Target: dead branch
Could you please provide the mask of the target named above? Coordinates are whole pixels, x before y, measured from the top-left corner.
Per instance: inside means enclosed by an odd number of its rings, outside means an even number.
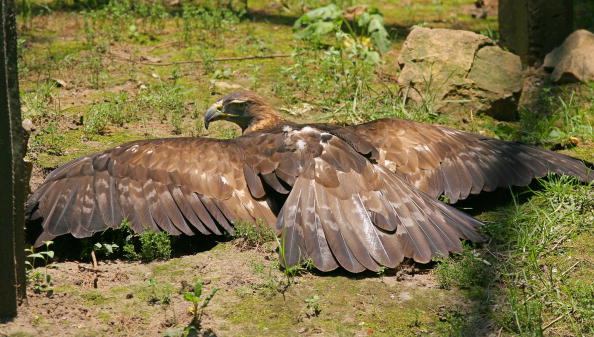
[[[120,59],[139,64],[157,66],[169,66],[174,65],[189,64],[211,62],[237,61],[257,59],[266,59],[277,58],[292,57],[294,54],[281,54],[259,55],[255,55],[239,57],[228,57],[214,58],[209,60],[201,59],[183,61],[167,62],[146,62],[136,61],[130,58],[123,57],[123,56],[116,54],[110,52],[110,54]]]
[[[91,252],[92,261],[94,270],[95,269],[97,269],[98,265],[96,257],[95,252],[93,249]]]

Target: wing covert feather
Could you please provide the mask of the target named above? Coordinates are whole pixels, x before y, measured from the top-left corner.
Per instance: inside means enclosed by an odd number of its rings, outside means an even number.
[[[246,175],[243,169],[250,151],[259,150],[243,143],[241,150],[235,141],[200,138],[173,138],[131,142],[112,149],[78,158],[58,168],[48,175],[45,182],[27,201],[33,213],[44,218],[42,224],[44,232],[39,239],[47,240],[59,235],[70,233],[78,237],[85,237],[106,229],[118,227],[124,217],[130,222],[135,232],[141,232],[148,229],[166,231],[174,236],[183,233],[189,235],[199,232],[203,234],[233,232],[232,221],[241,220],[253,222],[260,217],[272,225],[277,218],[263,200],[265,194],[254,196],[246,181]],[[262,185],[261,176],[249,176],[251,183]],[[279,180],[270,180],[278,190],[283,191]]]
[[[392,171],[402,173],[411,184],[434,197],[445,194],[452,203],[465,198],[470,194],[476,194],[482,191],[491,191],[498,187],[528,184],[533,178],[545,176],[548,172],[571,175],[585,182],[593,181],[594,175],[583,162],[565,155],[539,148],[464,132],[441,126],[400,119],[381,119],[375,121],[350,127],[346,127],[378,149],[378,162]]]
[[[476,229],[482,224],[470,217],[460,216],[457,210],[444,204],[408,183],[404,176],[366,159],[339,137],[311,127],[285,130],[285,144],[302,162],[295,164],[301,169],[277,220],[277,230],[287,238],[284,249],[287,265],[293,265],[310,257],[318,270],[333,270],[339,265],[352,272],[359,272],[365,269],[378,271],[381,266],[395,267],[407,256],[419,262],[428,262],[436,255],[446,255],[461,249],[460,239],[482,240]],[[340,183],[328,183],[325,177],[332,167],[335,177]]]

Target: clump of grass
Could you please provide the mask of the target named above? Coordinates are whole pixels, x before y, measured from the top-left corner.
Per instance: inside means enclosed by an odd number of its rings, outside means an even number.
[[[581,142],[588,143],[594,142],[594,87],[583,86],[579,88],[572,87],[554,90],[550,88],[542,88],[540,103],[533,109],[524,108],[520,109],[520,124],[517,130],[504,124],[493,125],[489,126],[498,138],[509,140],[518,140],[525,143],[536,144],[544,146],[572,147]],[[533,111],[542,109],[544,111]]]
[[[185,111],[186,111],[183,97],[185,93],[181,89],[176,83],[171,84],[162,82],[158,84],[140,92],[140,93],[135,99],[138,109],[148,112],[148,114],[160,117],[163,121],[168,120],[171,122],[173,133],[178,134],[182,133],[182,124]]]
[[[152,305],[158,304],[167,305],[171,304],[172,286],[168,283],[161,282],[154,277],[150,277],[148,280],[147,302]]]
[[[59,112],[59,103],[55,96],[56,96],[56,83],[52,81],[39,81],[34,90],[21,93],[21,100],[23,112],[23,117],[32,119],[33,122],[39,122],[51,117]]]
[[[94,41],[106,34],[111,40],[120,41],[124,39],[134,40],[140,42],[145,42],[156,39],[156,36],[161,33],[165,26],[163,21],[170,16],[170,13],[161,1],[157,1],[110,0],[106,5],[98,9],[92,9],[87,12],[85,16],[89,18],[84,24],[85,34],[87,41]]]
[[[485,227],[493,241],[492,245],[501,253],[502,259],[495,265],[501,290],[499,300],[495,310],[495,318],[504,329],[513,334],[526,335],[544,335],[546,330],[553,329],[561,335],[587,335],[594,332],[594,306],[594,291],[589,274],[583,270],[589,262],[587,253],[583,258],[576,254],[571,258],[565,254],[580,237],[592,238],[594,219],[594,198],[592,192],[592,185],[583,185],[569,177],[551,177],[547,180],[540,181],[542,189],[534,192],[534,198],[523,204],[515,204],[499,213],[500,220]]]
[[[234,228],[235,232],[234,237],[237,238],[242,239],[242,246],[248,248],[258,248],[269,242],[275,241],[276,235],[273,229],[262,221],[258,220],[256,223],[252,223],[244,221],[239,221],[234,224]]]
[[[294,283],[295,277],[301,274],[314,268],[313,262],[311,258],[309,258],[299,261],[296,265],[289,266],[286,259],[286,233],[284,230],[281,234],[280,241],[277,236],[276,238],[278,245],[279,255],[283,273],[286,277],[286,282],[284,288],[280,291],[283,292],[287,290],[290,285]]]
[[[466,246],[462,253],[451,257],[443,258],[436,258],[440,262],[435,271],[439,282],[442,288],[449,289],[455,287],[463,289],[471,289],[477,287],[483,287],[487,285],[491,279],[489,268],[491,264],[482,257],[478,251],[474,250]]]
[[[64,154],[65,146],[65,135],[58,132],[58,128],[54,123],[50,123],[50,124],[36,132],[32,138],[29,141],[31,148],[30,152],[37,153],[45,153],[58,156]]]
[[[345,100],[350,100],[355,97],[357,89],[362,83],[370,81],[373,75],[374,66],[362,60],[352,60],[342,56],[341,50],[334,48],[329,48],[328,50],[302,49],[296,51],[295,64],[284,68],[279,75],[278,84],[273,88],[279,95],[288,94],[295,90],[315,93],[320,96],[321,103],[325,105],[338,104]],[[287,85],[294,90],[287,90]],[[291,80],[287,84],[287,79]]]
[[[199,5],[184,2],[182,6],[181,16],[182,26],[182,40],[187,43],[200,39],[204,39],[208,36],[210,40],[217,40],[217,36],[223,31],[228,29],[239,22],[245,13],[244,9],[238,11],[231,8],[218,5],[203,4]],[[207,32],[210,34],[203,34]]]
[[[140,234],[140,243],[141,245],[140,258],[143,262],[147,262],[155,260],[163,260],[171,258],[171,242],[167,233],[163,232],[155,232],[148,230]]]
[[[133,120],[135,114],[131,108],[129,99],[125,93],[120,93],[103,102],[97,103],[91,106],[83,118],[84,132],[87,137],[97,134],[101,135],[105,133],[107,126],[111,125],[122,126],[127,122]]]

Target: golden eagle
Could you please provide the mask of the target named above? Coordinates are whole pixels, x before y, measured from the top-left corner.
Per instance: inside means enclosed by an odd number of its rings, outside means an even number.
[[[284,237],[285,264],[294,265],[310,257],[318,270],[329,271],[340,266],[351,272],[360,272],[366,269],[377,271],[381,266],[396,267],[406,256],[424,264],[439,254],[461,251],[460,239],[481,240],[477,228],[480,222],[437,199],[443,193],[453,202],[484,191],[491,191],[499,187],[529,184],[534,177],[541,177],[550,172],[571,175],[585,182],[593,180],[588,168],[579,160],[543,149],[468,133],[441,126],[400,119],[382,119],[354,126],[340,126],[329,124],[297,124],[284,120],[263,98],[252,92],[242,91],[225,96],[208,109],[204,117],[205,126],[216,120],[226,120],[239,124],[244,134],[236,139],[176,138],[135,141],[76,159],[54,170],[27,202],[31,218],[42,218],[43,231],[37,243],[68,233],[80,239],[109,228],[118,227],[125,216],[135,232],[163,230],[173,235],[216,234],[233,233],[235,220],[254,222],[261,219]]]

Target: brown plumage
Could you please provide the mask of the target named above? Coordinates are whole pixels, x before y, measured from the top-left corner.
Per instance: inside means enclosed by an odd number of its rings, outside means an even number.
[[[443,193],[453,202],[480,192],[511,185],[523,185],[550,172],[572,175],[585,182],[592,181],[592,175],[582,162],[573,158],[538,148],[476,135],[439,126],[398,119],[383,119],[355,126],[342,127],[328,124],[299,125],[284,120],[259,95],[244,91],[226,95],[205,113],[205,124],[222,119],[235,122],[243,129],[243,136],[230,140],[199,138],[177,138],[136,141],[74,160],[53,171],[28,201],[32,217],[43,217],[43,231],[38,242],[69,233],[76,237],[86,237],[109,228],[118,227],[124,216],[131,224],[134,231],[163,230],[174,235],[212,234],[233,233],[233,222],[240,220],[254,222],[260,219],[275,228],[285,243],[285,263],[293,265],[310,257],[318,270],[329,271],[340,266],[352,272],[379,270],[380,266],[395,267],[407,256],[419,262],[428,262],[435,256],[461,251],[460,239],[482,240],[476,229],[482,223],[436,199]]]

